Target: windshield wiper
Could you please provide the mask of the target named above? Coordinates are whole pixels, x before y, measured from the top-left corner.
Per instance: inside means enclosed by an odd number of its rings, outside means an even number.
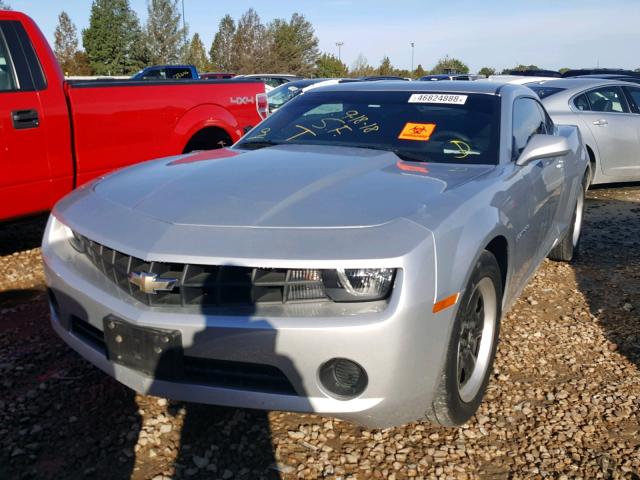
[[[235,146],[237,148],[252,150],[258,149],[266,147],[279,145],[283,143],[278,141],[268,140],[264,139],[264,140],[249,141],[245,141]]]
[[[402,160],[406,161],[419,162],[427,162],[423,154],[413,154],[396,148],[379,146],[375,145],[352,145],[353,147],[360,148],[364,148],[383,151],[387,151],[393,153],[397,156]]]

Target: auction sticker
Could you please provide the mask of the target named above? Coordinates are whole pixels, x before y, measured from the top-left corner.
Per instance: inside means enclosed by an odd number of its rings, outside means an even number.
[[[407,103],[420,103],[441,104],[464,105],[468,97],[467,95],[438,94],[412,94],[409,99]]]
[[[413,123],[407,122],[398,137],[398,139],[406,140],[423,141],[429,141],[430,137],[435,129],[437,124],[430,123],[426,124],[422,123]]]

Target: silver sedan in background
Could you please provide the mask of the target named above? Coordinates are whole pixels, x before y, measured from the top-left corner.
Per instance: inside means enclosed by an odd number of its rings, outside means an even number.
[[[598,184],[636,181],[640,180],[640,85],[613,80],[585,78],[572,78],[545,81],[528,84],[540,97],[545,107],[555,122],[565,124],[574,124],[578,126],[590,157],[592,175],[591,184]]]
[[[233,147],[143,163],[85,185],[61,201],[53,211],[42,244],[54,329],[68,344],[96,366],[137,391],[183,400],[252,408],[319,412],[371,426],[387,426],[424,418],[445,425],[463,424],[478,409],[491,373],[498,340],[501,312],[510,307],[546,256],[569,262],[579,242],[588,160],[576,126],[555,126],[530,88],[486,82],[437,82],[371,81],[319,88],[298,96],[251,131]]]

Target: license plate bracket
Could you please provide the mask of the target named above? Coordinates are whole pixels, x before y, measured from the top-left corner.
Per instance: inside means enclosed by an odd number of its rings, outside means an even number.
[[[165,379],[177,379],[183,375],[183,351],[180,331],[174,330],[136,326],[110,314],[103,318],[103,329],[108,358],[115,363],[134,369],[154,378]]]

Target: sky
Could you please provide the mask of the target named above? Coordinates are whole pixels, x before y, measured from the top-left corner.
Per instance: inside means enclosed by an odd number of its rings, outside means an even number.
[[[447,55],[461,59],[475,72],[486,65],[499,70],[521,64],[533,64],[549,69],[589,67],[640,68],[640,0],[445,0],[411,0],[389,1],[363,0],[232,0],[184,0],[185,16],[191,34],[199,32],[208,50],[222,16],[228,13],[236,20],[249,8],[254,8],[265,24],[275,18],[289,18],[293,12],[302,13],[314,26],[321,51],[338,55],[337,42],[343,42],[341,58],[350,67],[359,54],[363,54],[371,65],[378,66],[383,56],[388,56],[395,67],[411,69],[413,41],[413,66],[433,67],[440,58]],[[34,18],[52,44],[58,14],[64,9],[80,31],[88,25],[91,0],[5,0],[13,9],[22,11]],[[147,0],[129,0],[143,23],[146,17]]]

